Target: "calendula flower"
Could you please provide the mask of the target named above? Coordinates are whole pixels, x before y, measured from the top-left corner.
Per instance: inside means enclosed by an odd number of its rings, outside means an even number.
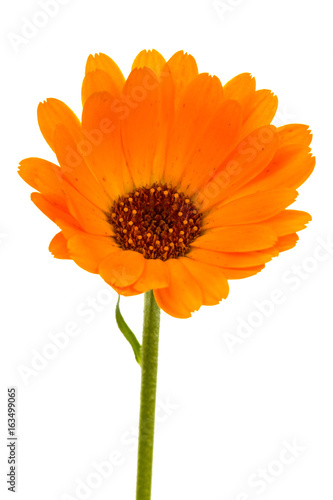
[[[297,189],[312,173],[315,163],[309,147],[312,136],[307,126],[295,124],[275,128],[271,123],[277,108],[277,97],[268,90],[256,90],[254,77],[247,73],[239,75],[223,85],[217,77],[198,72],[194,57],[177,51],[167,62],[156,50],[139,52],[126,81],[116,63],[104,54],[89,56],[82,88],[83,111],[81,120],[62,102],[52,98],[38,105],[38,121],[42,134],[56,155],[59,165],[37,158],[30,158],[21,162],[19,173],[24,180],[39,192],[32,193],[32,202],[62,230],[51,241],[50,250],[56,258],[72,260],[88,272],[97,273],[121,295],[134,295],[153,290],[157,304],[170,315],[185,319],[202,305],[215,305],[228,296],[228,280],[250,277],[261,271],[272,258],[296,244],[298,231],[304,228],[311,217],[307,212],[287,209],[297,198]]]
[[[255,90],[255,79],[248,73],[237,76],[223,86],[218,78],[199,72],[194,58],[182,52],[175,53],[168,62],[156,50],[139,52],[126,81],[116,63],[104,54],[89,56],[82,88],[83,111],[81,121],[61,100],[49,99],[38,106],[38,120],[42,134],[56,155],[59,165],[37,158],[30,158],[21,162],[19,174],[37,191],[32,194],[32,201],[62,230],[51,240],[50,251],[58,259],[71,259],[88,272],[97,273],[121,295],[145,294],[142,346],[123,318],[117,304],[116,317],[119,328],[129,342],[142,369],[136,499],[151,500],[152,473],[160,318],[160,308],[175,317],[187,318],[202,305],[214,305],[228,296],[228,280],[250,277],[261,271],[272,258],[296,244],[298,231],[304,228],[311,217],[305,212],[287,209],[297,199],[297,189],[313,171],[315,161],[310,152],[311,134],[307,126],[296,124],[275,128],[271,123],[277,108],[277,97],[268,90]]]

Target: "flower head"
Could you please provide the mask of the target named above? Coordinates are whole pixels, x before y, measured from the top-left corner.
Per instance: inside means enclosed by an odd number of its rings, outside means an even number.
[[[295,245],[298,238],[296,232],[304,228],[311,217],[305,212],[287,209],[297,198],[297,189],[311,173],[316,162],[309,147],[312,136],[307,126],[295,124],[275,128],[271,123],[277,108],[277,97],[268,90],[256,90],[254,77],[246,73],[237,76],[223,86],[218,78],[198,71],[194,57],[177,51],[167,63],[158,51],[141,51],[134,61],[131,73],[126,80],[115,62],[103,54],[88,57],[82,89],[83,112],[81,120],[61,101],[50,98],[38,106],[38,120],[42,134],[56,155],[59,165],[37,158],[23,159],[19,172],[21,177],[37,191],[32,194],[32,200],[61,230],[51,241],[50,250],[55,257],[74,261],[85,270],[98,274],[121,295],[136,295],[152,289],[159,306],[174,317],[187,318],[202,305],[214,305],[228,296],[228,280],[249,277],[261,271],[272,258]]]

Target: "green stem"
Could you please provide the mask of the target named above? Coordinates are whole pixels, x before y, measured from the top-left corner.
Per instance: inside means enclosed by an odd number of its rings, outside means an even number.
[[[138,461],[137,476],[137,487],[136,500],[150,500],[151,496],[153,457],[154,434],[157,379],[158,359],[159,330],[160,326],[160,310],[155,300],[153,291],[145,292],[144,303],[144,312],[143,333],[141,353],[141,367],[142,371],[139,434]]]

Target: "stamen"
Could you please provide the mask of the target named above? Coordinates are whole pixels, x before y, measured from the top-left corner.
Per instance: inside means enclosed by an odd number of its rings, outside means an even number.
[[[115,232],[115,240],[121,248],[139,252],[147,259],[158,259],[165,260],[185,255],[189,251],[190,245],[200,234],[202,214],[198,210],[190,199],[185,194],[171,186],[155,184],[149,187],[140,188],[119,198],[112,206],[108,220]],[[186,234],[184,230],[186,225]]]

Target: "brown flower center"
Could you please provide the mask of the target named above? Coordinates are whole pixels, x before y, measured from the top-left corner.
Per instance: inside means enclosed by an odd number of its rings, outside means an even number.
[[[175,188],[164,185],[153,184],[150,188],[143,187],[118,199],[113,205],[108,219],[115,232],[115,238],[118,244],[122,249],[140,252],[148,259],[158,259],[165,260],[185,255],[188,251],[191,243],[199,236],[200,232],[202,215],[187,196]]]

